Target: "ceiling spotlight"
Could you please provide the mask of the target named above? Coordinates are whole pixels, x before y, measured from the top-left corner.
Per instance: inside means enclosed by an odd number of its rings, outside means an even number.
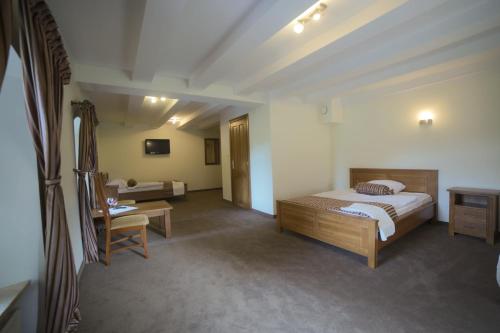
[[[156,97],[150,97],[150,101],[153,105],[154,104],[157,102],[158,98]]]
[[[168,99],[165,97],[160,97],[160,99],[163,103],[164,102]]]
[[[321,17],[321,13],[318,11],[317,11],[312,15],[312,19],[315,21],[319,21]]]
[[[178,118],[174,116],[174,117],[171,118],[167,121],[173,124],[175,124],[180,121],[179,118]]]
[[[304,23],[301,19],[301,21],[297,21],[293,28],[295,33],[299,34],[303,32],[304,28]]]

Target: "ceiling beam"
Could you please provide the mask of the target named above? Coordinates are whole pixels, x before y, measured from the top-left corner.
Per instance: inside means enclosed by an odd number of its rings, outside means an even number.
[[[328,62],[329,59],[334,59],[338,54],[366,41],[422,14],[429,13],[447,0],[423,1],[384,0],[375,2],[353,16],[349,17],[332,28],[316,36],[304,43],[303,47],[293,51],[280,58],[276,59],[271,63],[264,66],[241,82],[236,88],[236,92],[244,94],[264,90],[287,81],[291,75],[299,76],[304,73],[309,73],[312,65]],[[448,0],[452,2],[461,0]]]
[[[186,80],[168,77],[157,77],[152,82],[136,81],[130,80],[126,73],[120,70],[113,69],[75,63],[72,66],[72,77],[75,81],[80,83],[85,89],[90,90],[112,93],[142,96],[167,96],[168,98],[208,103],[222,104],[254,108],[266,103],[268,99],[264,96],[256,94],[243,96],[234,94],[233,88],[222,85],[212,85],[204,90],[198,90],[187,87]]]
[[[221,108],[221,106],[216,104],[211,104],[209,103],[202,106],[196,110],[191,113],[187,118],[182,120],[182,123],[176,128],[183,130],[184,130],[192,126],[196,123],[196,120],[200,117],[204,116],[206,113],[211,114],[214,110],[219,111]]]
[[[369,85],[414,71],[421,70],[434,65],[443,64],[452,60],[470,56],[478,55],[489,52],[497,48],[500,43],[500,29],[495,29],[484,33],[480,36],[475,36],[466,42],[457,43],[434,52],[396,64],[392,64],[383,68],[334,85],[324,87],[306,96],[306,100],[310,102],[319,102],[335,96],[340,96]]]
[[[342,96],[342,98],[373,98],[396,94],[447,81],[461,77],[477,73],[493,68],[497,68],[500,64],[500,48],[483,55],[468,57],[463,59],[455,60],[445,64],[435,66],[379,82],[348,93]]]
[[[202,123],[203,123],[209,118],[216,116],[218,117],[218,114],[228,106],[225,105],[216,105],[211,108],[200,114],[195,118],[191,119],[191,121],[187,124],[186,124],[185,128],[196,127],[200,126],[198,125]]]
[[[335,84],[390,65],[395,64],[414,58],[420,57],[450,45],[458,43],[500,26],[500,3],[487,3],[479,1],[477,2],[470,2],[454,8],[443,6],[433,12],[437,15],[420,17],[405,23],[384,34],[381,38],[374,39],[339,54],[335,57],[335,61],[328,65],[322,64],[315,67],[320,67],[308,75],[290,81],[272,93],[277,96],[292,94],[303,95],[316,91],[323,86],[331,86]],[[447,15],[438,15],[445,10]]]
[[[200,130],[204,130],[210,128],[214,126],[220,122],[220,114],[215,114],[213,115],[198,125],[198,127]]]
[[[274,35],[280,30],[313,5],[318,0],[262,0],[257,3],[246,17],[229,34],[210,55],[198,65],[196,70],[189,80],[189,86],[194,88],[203,89],[207,87],[218,80],[245,56]]]
[[[140,118],[140,114],[142,106],[144,101],[144,97],[142,96],[128,96],[128,104],[126,112],[124,119],[124,125],[127,126],[131,126]]]
[[[135,59],[135,64],[132,73],[132,79],[135,80],[151,82],[155,75],[165,56],[165,52],[161,52],[161,48],[158,47],[159,42],[163,49],[169,47],[165,44],[167,40],[170,43],[174,43],[176,32],[176,28],[182,19],[184,9],[188,1],[184,0],[167,1],[161,0],[146,0]]]
[[[174,100],[168,105],[167,105],[163,112],[163,113],[159,118],[154,121],[153,126],[157,127],[161,127],[162,126],[170,119],[175,116],[178,112],[183,110],[189,103],[189,101]]]

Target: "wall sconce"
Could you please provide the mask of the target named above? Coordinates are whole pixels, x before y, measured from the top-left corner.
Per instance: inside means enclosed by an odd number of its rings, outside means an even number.
[[[428,111],[424,111],[419,114],[419,124],[422,125],[432,125],[433,120],[433,116],[432,112]]]

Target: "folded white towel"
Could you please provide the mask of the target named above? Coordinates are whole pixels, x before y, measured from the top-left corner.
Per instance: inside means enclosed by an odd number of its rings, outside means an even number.
[[[184,184],[183,182],[173,181],[172,180],[173,195],[175,196],[184,195],[185,193],[185,189]]]
[[[366,216],[370,218],[378,220],[378,225],[380,236],[382,241],[386,241],[388,237],[389,237],[395,233],[395,226],[394,222],[384,209],[380,207],[372,205],[360,203],[355,203],[347,207],[341,207],[341,211],[351,214],[362,215]]]

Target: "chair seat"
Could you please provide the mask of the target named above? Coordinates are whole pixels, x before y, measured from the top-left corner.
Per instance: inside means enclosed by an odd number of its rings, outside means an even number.
[[[116,218],[111,220],[111,230],[130,227],[147,225],[149,224],[149,220],[147,215],[142,214],[138,214],[136,215],[130,215]]]

